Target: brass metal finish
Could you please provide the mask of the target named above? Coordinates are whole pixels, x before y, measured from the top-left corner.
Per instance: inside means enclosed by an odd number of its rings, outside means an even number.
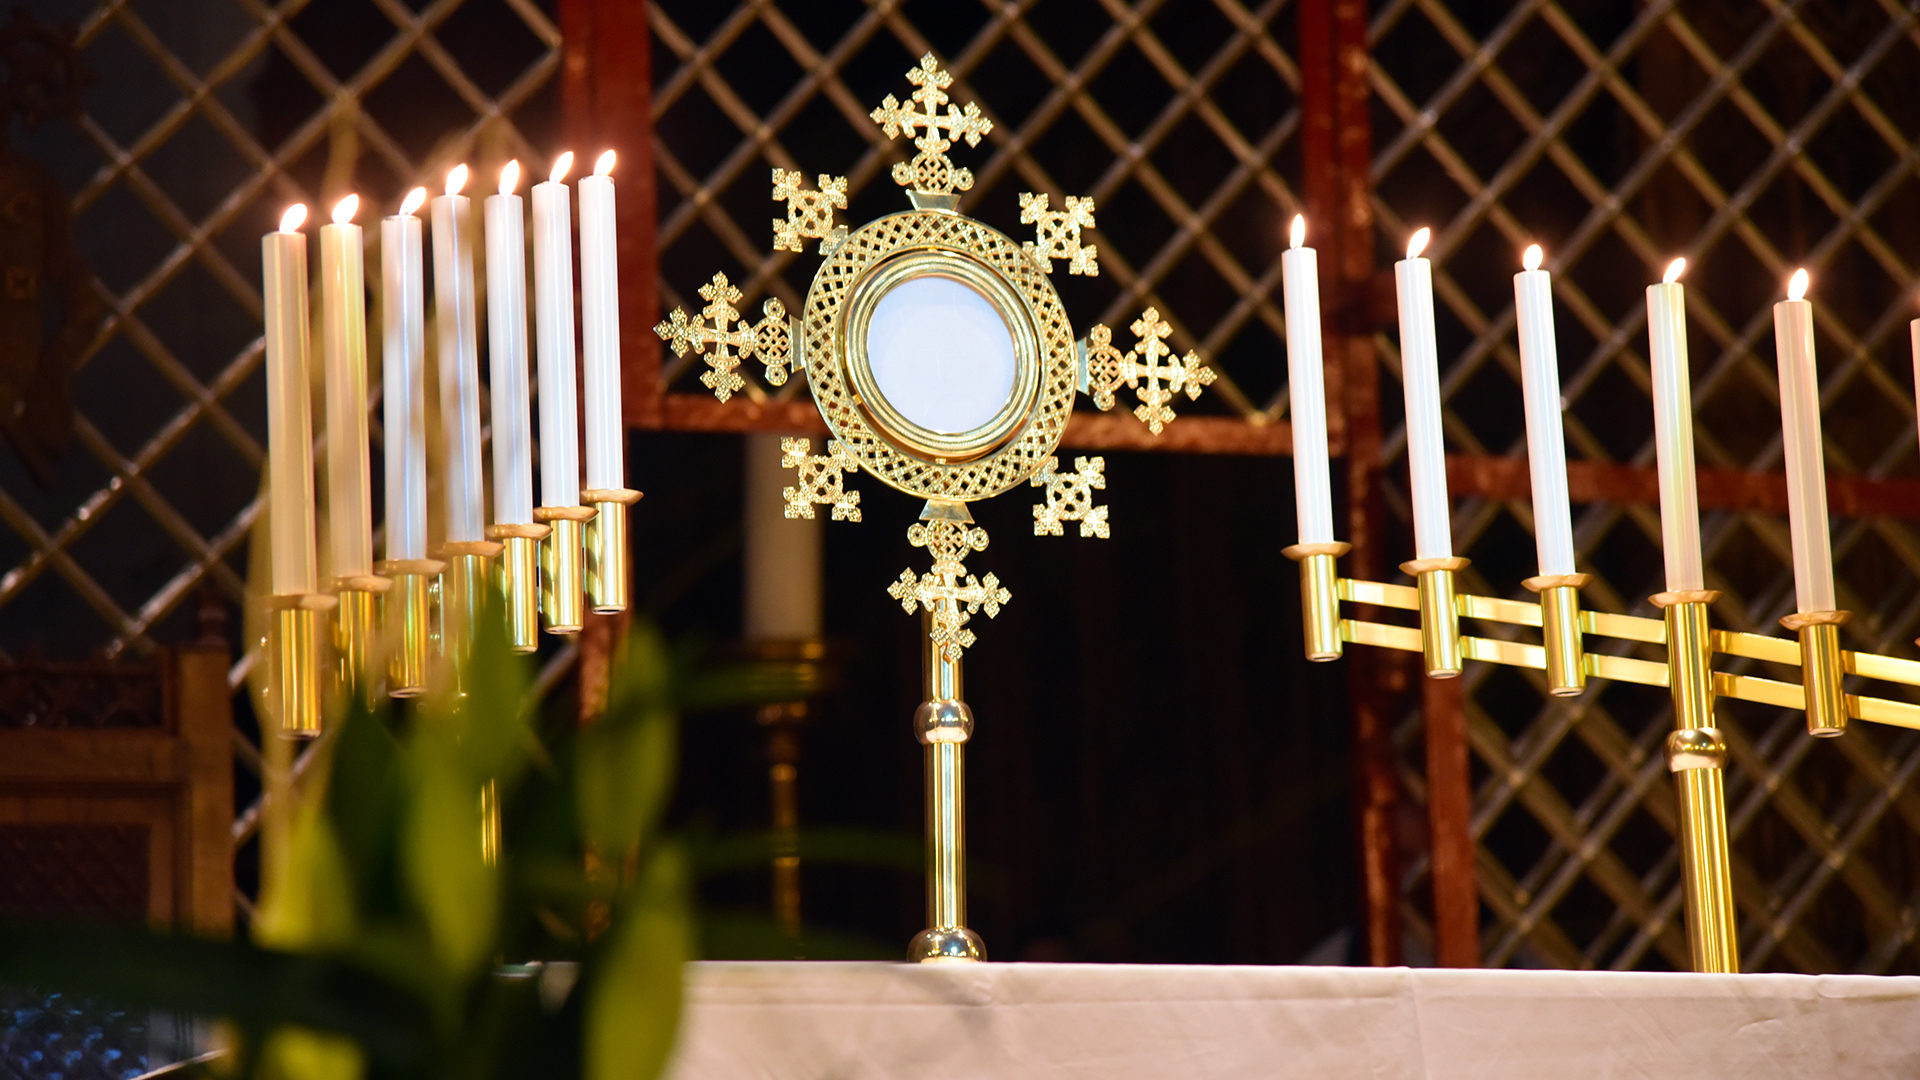
[[[335,685],[345,700],[357,699],[371,705],[379,691],[382,673],[381,624],[382,601],[392,585],[389,579],[365,575],[355,578],[352,585],[336,584],[336,603],[332,620]],[[377,582],[378,588],[364,587]]]
[[[497,865],[501,848],[502,821],[496,781],[489,779],[483,785],[480,792],[481,812],[481,849],[484,863],[489,866]]]
[[[269,669],[269,692],[271,696],[281,736],[307,738],[319,735],[323,729],[326,704],[323,674],[324,642],[321,620],[334,605],[334,598],[323,594],[274,596],[267,601],[272,611],[266,646]]]
[[[547,632],[555,634],[574,634],[580,631],[584,622],[584,569],[585,555],[583,531],[584,522],[596,515],[593,507],[536,507],[535,518],[551,525],[551,531],[541,544],[540,557],[542,612],[545,618]]]
[[[1668,766],[1675,775],[1680,813],[1679,831],[1686,882],[1688,941],[1695,971],[1736,974],[1740,969],[1731,880],[1722,772],[1727,752],[1721,732],[1710,726],[1679,729],[1669,734],[1667,745]]]
[[[419,573],[399,573],[392,578],[393,586],[389,593],[384,641],[388,660],[388,692],[391,697],[402,698],[417,696],[426,690],[430,676],[430,658],[432,646],[431,608],[429,601],[429,585],[439,576],[437,571],[431,575]]]
[[[489,586],[488,556],[475,551],[449,552],[441,579],[440,630],[441,650],[455,693],[464,693],[466,685],[466,665],[471,655],[478,618],[485,607],[485,589]]]
[[[1469,564],[1463,557],[1413,560],[1402,564],[1402,570],[1415,576],[1418,596],[1423,657],[1427,676],[1437,678],[1450,678],[1460,675],[1462,657],[1454,578],[1455,572]]]
[[[1544,658],[1549,690],[1554,696],[1574,696],[1583,692],[1586,678],[1578,593],[1579,585],[1571,582],[1546,583],[1537,578],[1528,580],[1527,585],[1539,594],[1543,631]],[[1584,579],[1587,575],[1569,575]]]
[[[1339,618],[1339,600],[1336,589],[1337,558],[1350,550],[1350,545],[1343,543],[1293,545],[1283,549],[1283,554],[1299,563],[1305,655],[1311,661],[1327,661],[1339,658],[1343,652]]]
[[[928,854],[928,928],[915,937],[909,947],[909,959],[916,961],[973,961],[986,959],[983,941],[966,927],[964,749],[975,725],[971,711],[964,702],[960,657],[939,645],[933,630],[944,606],[953,606],[957,601],[943,597],[932,602],[923,617],[930,630],[924,639],[923,664],[925,699],[914,715],[915,736],[925,748]]]
[[[1833,737],[1845,733],[1848,711],[1843,686],[1843,665],[1838,633],[1839,627],[1851,617],[1847,611],[1799,612],[1780,619],[1782,627],[1797,632],[1799,643],[1799,660],[1804,690],[1804,703],[1809,734],[1816,737]]]
[[[585,525],[586,571],[586,590],[590,609],[595,613],[606,614],[625,611],[630,603],[630,543],[628,535],[628,508],[641,497],[641,493],[631,489],[600,490],[591,489],[582,492],[582,502],[595,509],[595,516]]]
[[[538,649],[540,580],[539,569],[539,539],[529,535],[509,535],[502,539],[503,550],[499,565],[499,582],[510,650],[517,653],[531,653]]]

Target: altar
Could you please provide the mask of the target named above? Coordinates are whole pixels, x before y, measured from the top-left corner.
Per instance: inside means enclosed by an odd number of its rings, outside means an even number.
[[[728,1077],[826,1078],[911,1077],[1324,1077],[1533,1078],[1551,1076],[1690,1077],[1911,1077],[1920,1070],[1920,977],[1172,965],[788,963],[699,963],[691,966],[672,1080]]]

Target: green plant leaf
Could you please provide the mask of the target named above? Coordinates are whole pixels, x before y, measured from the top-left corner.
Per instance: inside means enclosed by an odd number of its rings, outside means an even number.
[[[356,1042],[339,1035],[290,1026],[274,1030],[267,1038],[260,1052],[255,1074],[258,1080],[360,1080],[366,1070],[364,1058]]]
[[[443,739],[430,735],[419,740],[411,756],[412,795],[403,827],[401,850],[405,877],[435,952],[449,976],[464,982],[493,958],[501,902],[498,875],[483,859],[480,785],[446,752]]]
[[[354,935],[357,914],[348,866],[320,798],[308,798],[295,805],[285,851],[269,854],[259,908],[253,923],[253,938],[262,945],[309,951],[346,942]],[[326,760],[320,761],[320,783],[327,780]],[[322,745],[315,752],[330,754],[331,745]]]
[[[677,752],[677,733],[666,654],[655,631],[637,624],[629,636],[629,645],[606,713],[580,733],[575,745],[576,808],[583,836],[590,847],[615,858],[632,850],[648,836],[671,795]]]
[[[680,1018],[683,966],[693,955],[687,868],[676,846],[662,844],[643,860],[634,889],[614,913],[614,920],[593,958],[591,981],[587,988],[584,1040],[585,1080],[627,1080],[658,1076],[668,1060]]]

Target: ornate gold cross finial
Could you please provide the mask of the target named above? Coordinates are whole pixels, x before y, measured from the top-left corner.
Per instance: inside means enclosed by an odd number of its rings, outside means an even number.
[[[820,239],[823,255],[831,237],[844,234],[844,227],[835,228],[834,210],[847,208],[847,178],[818,174],[818,191],[805,191],[803,175],[798,171],[787,171],[776,167],[772,170],[773,200],[787,203],[787,218],[773,220],[774,250],[802,251],[804,238]]]
[[[810,440],[805,438],[782,438],[782,467],[797,469],[797,486],[783,488],[782,494],[786,501],[785,518],[815,518],[815,504],[832,506],[832,520],[861,521],[860,492],[845,490],[844,474],[857,469],[858,464],[851,451],[839,440],[828,440],[826,455],[812,455]]]
[[[1152,306],[1130,325],[1139,340],[1131,351],[1121,354],[1111,343],[1111,330],[1098,324],[1088,334],[1086,359],[1087,391],[1101,410],[1112,408],[1114,392],[1122,382],[1136,390],[1140,403],[1132,412],[1157,436],[1176,416],[1169,404],[1181,391],[1196,401],[1203,387],[1213,384],[1216,374],[1191,351],[1176,359],[1165,343],[1172,329]]]
[[[1046,273],[1053,273],[1052,258],[1068,259],[1068,273],[1097,277],[1097,246],[1081,244],[1082,228],[1094,228],[1094,200],[1090,197],[1066,196],[1064,211],[1051,211],[1049,194],[1022,193],[1020,197],[1021,223],[1035,225],[1036,241],[1022,244],[1023,248]]]
[[[690,320],[684,310],[677,307],[653,329],[668,344],[676,356],[684,356],[690,351],[699,351],[710,368],[700,379],[723,403],[746,385],[736,369],[740,360],[760,355],[768,383],[777,386],[785,383],[791,352],[789,319],[782,303],[776,298],[768,298],[763,305],[763,319],[752,325],[741,320],[736,305],[742,296],[738,288],[730,284],[724,273],[716,273],[710,282],[699,289],[699,296],[708,302],[699,315],[704,321]]]
[[[964,572],[963,560],[968,552],[984,550],[988,542],[986,531],[968,520],[936,519],[916,523],[909,528],[908,539],[913,546],[927,549],[934,557],[930,573],[917,576],[908,568],[887,590],[910,613],[923,605],[931,614],[930,638],[948,660],[960,661],[965,648],[974,644],[974,633],[965,627],[971,616],[984,609],[990,619],[1010,600],[1010,593],[991,572],[979,578]]]
[[[925,109],[919,112],[889,94],[870,115],[890,139],[904,135],[913,138],[918,151],[910,161],[894,164],[891,176],[897,184],[922,193],[950,194],[971,189],[974,179],[970,169],[954,167],[946,153],[953,145],[952,139],[964,139],[969,146],[978,146],[980,138],[992,130],[992,122],[981,114],[977,104],[970,101],[963,107],[950,104],[946,89],[952,83],[951,73],[941,69],[931,52],[906,74],[909,82],[917,88],[910,98]],[[941,115],[943,105],[948,111]]]
[[[1046,487],[1046,502],[1034,506],[1034,535],[1063,536],[1062,522],[1078,520],[1080,537],[1109,538],[1108,507],[1094,505],[1092,490],[1105,490],[1104,457],[1090,457],[1076,457],[1074,473],[1060,473],[1058,458],[1050,458],[1038,473],[1030,478],[1030,486]]]

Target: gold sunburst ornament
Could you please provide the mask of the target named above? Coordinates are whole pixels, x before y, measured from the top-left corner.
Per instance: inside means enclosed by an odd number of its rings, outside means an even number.
[[[908,611],[921,611],[926,630],[926,697],[915,723],[929,756],[930,925],[909,950],[915,959],[983,959],[980,938],[965,926],[960,755],[973,724],[960,692],[960,661],[973,640],[972,615],[995,616],[1011,597],[993,573],[967,574],[963,559],[987,547],[987,532],[974,524],[967,505],[1023,485],[1045,490],[1034,510],[1036,535],[1061,535],[1070,520],[1084,537],[1108,537],[1108,511],[1092,495],[1106,486],[1103,458],[1077,458],[1073,473],[1062,472],[1056,455],[1078,391],[1110,410],[1122,385],[1139,396],[1134,415],[1156,436],[1176,417],[1170,405],[1180,393],[1195,399],[1215,375],[1192,351],[1177,358],[1166,342],[1172,327],[1151,306],[1130,326],[1139,344],[1121,354],[1104,324],[1077,339],[1049,275],[1098,276],[1098,248],[1085,238],[1096,222],[1092,198],[1020,195],[1019,222],[1033,228],[1033,239],[1020,243],[957,209],[960,193],[973,189],[975,174],[947,157],[959,143],[975,148],[995,127],[976,103],[951,101],[952,75],[929,53],[905,76],[914,89],[904,104],[890,93],[870,115],[889,139],[911,139],[915,153],[891,169],[911,207],[849,230],[835,219],[847,206],[847,179],[822,172],[811,190],[798,170],[773,169],[773,196],[786,213],[772,220],[774,250],[799,252],[816,239],[822,260],[799,312],[790,318],[777,299],[766,300],[761,321],[749,325],[739,317],[740,292],[718,273],[698,292],[705,305],[694,317],[677,308],[654,329],[680,357],[696,352],[708,367],[700,379],[722,402],[750,388],[738,369],[744,359],[760,359],[767,384],[780,386],[790,370],[803,373],[831,436],[822,455],[805,439],[784,439],[782,463],[798,472],[784,494],[787,517],[810,517],[827,505],[834,520],[860,521],[858,492],[846,488],[847,475],[859,470],[927,502],[907,539],[933,556],[930,572],[903,571],[887,591]]]

